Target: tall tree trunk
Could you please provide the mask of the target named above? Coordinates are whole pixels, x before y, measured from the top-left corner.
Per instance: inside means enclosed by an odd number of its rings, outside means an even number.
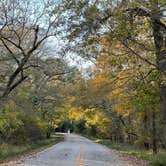
[[[155,110],[153,110],[152,115],[152,136],[153,134],[152,142],[153,148],[152,146],[153,150],[153,154],[157,154],[157,141],[156,128],[156,114]]]
[[[148,121],[148,117],[146,109],[143,116],[143,135],[145,136],[147,134],[148,130],[148,125],[149,127]],[[144,148],[148,150],[149,150],[150,145],[148,140],[146,138],[144,141]]]
[[[156,3],[154,7],[154,11],[152,13],[151,20],[153,32],[154,41],[156,54],[157,68],[159,72],[160,86],[161,105],[161,106],[163,121],[163,135],[165,147],[166,147],[166,48],[166,28],[165,24],[162,23],[160,19],[161,15],[160,9],[158,8],[157,3]]]
[[[165,149],[166,151],[166,85],[164,86],[162,85],[160,89],[161,90],[160,94],[161,92],[162,105],[163,119],[163,137]]]

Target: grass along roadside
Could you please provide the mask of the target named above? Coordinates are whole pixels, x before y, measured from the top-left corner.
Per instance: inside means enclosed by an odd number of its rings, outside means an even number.
[[[134,146],[121,144],[117,143],[112,143],[111,141],[102,139],[94,139],[96,140],[92,139],[97,143],[99,143],[104,145],[110,148],[118,151],[124,154],[125,154],[129,155],[134,156],[141,159],[147,160],[151,166],[166,166],[166,152],[160,151],[157,155],[153,155],[152,151],[149,150],[149,151],[141,149],[138,149],[140,148]]]
[[[46,148],[47,148],[64,140],[64,138],[63,137],[59,137],[53,136],[49,139],[42,140],[28,144],[21,145],[17,145],[5,144],[6,143],[0,144],[0,164],[7,162],[11,160],[17,160],[17,159],[22,157],[23,156],[29,155],[36,152],[43,150]]]

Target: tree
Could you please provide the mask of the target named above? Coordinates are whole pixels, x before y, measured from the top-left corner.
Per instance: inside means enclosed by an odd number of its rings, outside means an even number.
[[[73,7],[74,14],[72,13],[73,22],[70,27],[69,31],[72,29],[70,37],[73,35],[75,38],[77,43],[84,47],[85,52],[90,50],[89,44],[94,44],[93,36],[106,36],[111,46],[114,41],[119,42],[123,51],[119,51],[109,54],[112,55],[126,55],[135,57],[139,58],[143,62],[147,62],[145,63],[158,71],[157,79],[159,79],[162,110],[163,122],[163,135],[165,144],[166,146],[166,86],[165,82],[166,64],[166,60],[165,56],[166,52],[165,47],[166,47],[165,42],[166,39],[165,34],[166,30],[165,19],[165,2],[162,0],[135,1],[135,0],[129,2],[124,0],[120,1],[104,1],[106,2],[98,1],[88,2],[72,1],[70,8]],[[101,47],[97,45],[94,49],[101,50]],[[79,27],[84,24],[83,28]],[[80,43],[80,39],[84,41]],[[76,17],[80,15],[83,17]],[[146,68],[143,65],[142,68]],[[148,55],[150,59],[146,56]]]
[[[4,79],[2,88],[1,86],[2,92],[1,97],[7,97],[13,89],[14,89],[28,77],[27,73],[28,69],[35,67],[39,67],[38,61],[38,57],[43,56],[42,48],[47,47],[43,44],[49,37],[53,36],[55,37],[59,31],[56,27],[60,25],[60,10],[56,9],[56,7],[52,7],[50,3],[44,2],[39,2],[39,4],[34,5],[35,2],[31,1],[11,0],[13,1],[1,1],[0,3],[1,13],[0,11],[1,16],[0,21],[1,25],[0,30],[0,37],[1,61],[1,65],[8,69],[3,69],[1,75]],[[52,15],[53,11],[55,14],[54,16]],[[8,73],[8,75],[5,74]]]

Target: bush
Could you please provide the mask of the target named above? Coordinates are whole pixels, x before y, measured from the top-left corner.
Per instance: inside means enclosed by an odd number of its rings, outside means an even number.
[[[46,138],[50,138],[51,137],[51,133],[55,130],[54,129],[50,124],[46,123],[45,124],[45,128],[46,134]]]
[[[14,102],[13,101],[9,101],[4,107],[0,109],[0,138],[1,142],[0,143],[7,142],[5,143],[21,144],[25,144],[31,142],[40,140],[46,138],[50,138],[52,130],[54,129],[49,125],[49,123],[41,119],[37,112],[31,112],[31,113],[19,110],[17,108]]]
[[[18,128],[22,125],[22,122],[19,118],[18,120],[19,113],[16,112],[11,110],[6,110],[2,112],[1,110],[0,117],[0,135],[1,139],[6,140],[4,141],[8,141],[10,140],[12,136]]]
[[[36,141],[40,139],[42,139],[50,137],[52,131],[50,125],[47,123],[42,121],[40,118],[32,116],[26,117],[28,116],[24,116],[22,117],[21,118],[23,123],[15,132],[13,136],[13,143],[22,143]]]
[[[149,163],[153,166],[166,166],[166,153],[161,153],[155,156],[154,157],[151,163]]]

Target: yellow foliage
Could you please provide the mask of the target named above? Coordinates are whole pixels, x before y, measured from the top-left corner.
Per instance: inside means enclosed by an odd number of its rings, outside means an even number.
[[[81,107],[77,108],[76,107],[72,107],[69,111],[68,114],[70,115],[68,115],[70,120],[73,120],[78,121],[82,119],[83,117],[83,109]]]
[[[105,115],[103,111],[95,108],[91,108],[93,109],[86,109],[85,112],[85,118],[87,127],[96,126],[97,129],[101,132],[105,132],[108,128],[110,123],[110,119]]]

